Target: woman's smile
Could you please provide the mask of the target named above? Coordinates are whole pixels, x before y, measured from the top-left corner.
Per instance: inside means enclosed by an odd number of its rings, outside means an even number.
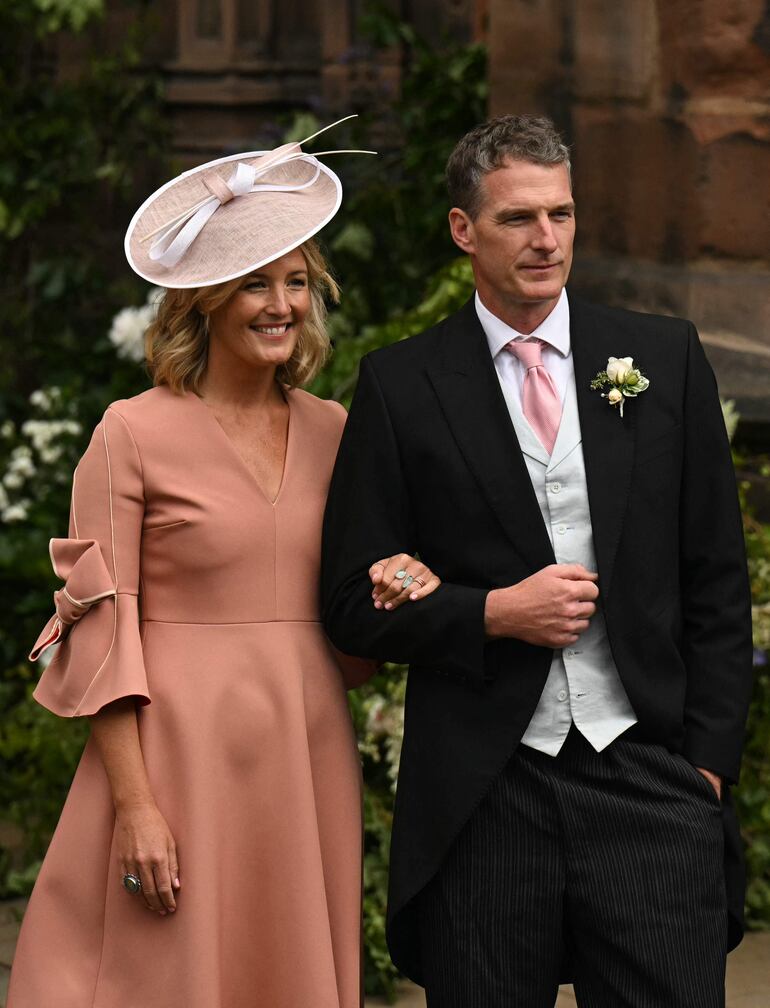
[[[256,323],[249,324],[249,329],[266,338],[278,342],[293,328],[293,323],[290,321],[284,323],[268,325]]]

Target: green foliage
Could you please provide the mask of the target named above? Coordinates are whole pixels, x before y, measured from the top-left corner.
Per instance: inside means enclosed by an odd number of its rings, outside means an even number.
[[[0,525],[0,593],[13,603],[0,609],[0,706],[4,713],[0,728],[0,803],[4,818],[23,827],[25,849],[14,854],[28,859],[20,866],[1,851],[0,893],[19,893],[35,875],[27,866],[42,854],[69,786],[87,725],[56,720],[30,699],[36,672],[25,661],[27,651],[50,613],[52,589],[59,584],[51,572],[47,546],[50,537],[66,532],[71,472],[92,428],[108,401],[140,391],[148,383],[136,365],[118,358],[106,335],[114,313],[126,303],[143,299],[146,288],[127,271],[121,249],[122,228],[133,210],[132,185],[156,172],[163,143],[157,78],[141,67],[140,39],[150,28],[145,4],[137,2],[134,27],[116,52],[92,43],[93,58],[76,74],[59,75],[56,55],[66,33],[83,31],[102,12],[102,0],[13,0],[0,6],[0,148],[0,359]]]
[[[333,357],[313,386],[314,393],[326,398],[334,398],[348,405],[357,377],[358,363],[363,355],[376,348],[386,346],[415,334],[435,324],[460,308],[473,293],[473,279],[469,260],[464,257],[453,259],[427,280],[425,297],[416,307],[398,314],[378,325],[363,325],[357,335],[343,335],[335,338],[335,349]],[[330,330],[334,337],[347,322],[344,315],[338,313],[330,321]]]
[[[755,652],[757,661],[755,682],[748,722],[740,784],[736,789],[736,801],[746,848],[748,879],[746,910],[747,926],[756,929],[770,929],[770,762],[768,758],[768,741],[770,737],[770,666],[767,661],[770,650],[770,526],[757,522],[745,500],[748,487],[741,488],[743,503],[745,536],[752,592]],[[767,479],[769,466],[764,465],[764,474]]]
[[[68,28],[74,31],[81,31],[91,19],[103,12],[103,0],[32,0],[31,5],[39,13],[42,32],[49,33]]]
[[[31,700],[32,678],[28,665],[15,669],[15,680],[0,685],[0,707],[8,712],[0,722],[0,761],[6,770],[0,781],[0,805],[5,819],[23,828],[25,865],[20,871],[9,864],[8,874],[0,882],[0,896],[22,895],[30,890],[36,876],[37,859],[45,848],[69,787],[74,769],[87,737],[88,727],[85,719],[70,722],[63,728],[61,721]],[[15,694],[16,682],[26,682],[25,702],[5,706],[6,694]],[[33,866],[28,868],[30,858]]]
[[[375,49],[399,46],[406,52],[406,63],[400,97],[393,103],[383,83],[382,108],[370,105],[345,138],[344,128],[335,131],[335,145],[384,150],[379,156],[339,159],[334,165],[342,174],[346,192],[343,212],[324,230],[323,238],[343,287],[342,306],[332,316],[331,333],[337,351],[331,367],[318,386],[320,394],[348,396],[355,381],[356,363],[361,353],[375,345],[380,336],[387,343],[411,330],[402,317],[426,299],[426,284],[441,285],[444,280],[430,280],[459,254],[449,235],[444,167],[457,138],[485,118],[488,89],[486,78],[486,49],[480,45],[463,45],[449,40],[435,49],[387,12],[378,8],[366,17],[364,27]],[[292,125],[288,139],[308,135],[321,124],[306,115]]]
[[[395,985],[398,975],[388,955],[385,939],[386,907],[388,875],[388,854],[393,813],[394,792],[403,733],[403,708],[406,674],[402,666],[388,665],[362,687],[350,694],[350,707],[357,733],[365,780],[364,813],[363,915],[365,946],[364,978],[366,991],[371,994],[380,993],[393,1000],[396,992]]]
[[[64,34],[50,35],[51,28],[81,28],[101,4],[85,0],[27,0],[0,6],[0,91],[4,115],[0,119],[0,264],[0,356],[14,365],[0,371],[0,417],[23,417],[27,395],[44,384],[55,384],[74,390],[93,389],[97,396],[108,390],[113,355],[104,337],[114,310],[138,296],[141,286],[125,268],[120,237],[133,209],[133,187],[148,177],[161,174],[158,164],[164,136],[159,113],[160,84],[155,75],[139,70],[141,59],[140,39],[151,30],[150,17],[138,3],[135,24],[117,52],[93,45],[94,56],[77,74],[59,75],[56,55]]]
[[[34,37],[40,39],[60,30],[80,31],[91,21],[103,13],[104,5],[103,0],[4,0],[3,12],[9,23],[21,28]],[[13,42],[19,41],[18,35],[14,35]]]

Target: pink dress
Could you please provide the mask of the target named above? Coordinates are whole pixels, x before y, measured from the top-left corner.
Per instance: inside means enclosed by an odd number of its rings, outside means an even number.
[[[318,619],[321,518],[345,414],[343,408],[299,390],[287,391],[290,413],[285,472],[276,501],[270,503],[207,406],[191,392],[180,397],[161,387],[109,407],[75,473],[69,540],[52,540],[52,561],[65,585],[33,655],[62,639],[34,694],[40,703],[61,716],[90,715],[118,697],[136,697],[142,750],[156,801],[177,842],[182,885],[177,912],[162,919],[123,889],[113,845],[114,814],[106,775],[93,743],[87,745],[27,910],[10,981],[8,1008],[358,1008],[360,1002],[361,778],[343,680],[362,681],[372,666],[335,654]]]

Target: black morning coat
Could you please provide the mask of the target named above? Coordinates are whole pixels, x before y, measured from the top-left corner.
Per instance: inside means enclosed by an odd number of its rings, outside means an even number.
[[[435,873],[453,841],[515,749],[538,703],[551,664],[552,650],[511,639],[485,640],[484,597],[491,588],[509,586],[556,561],[472,299],[457,313],[423,333],[365,356],[333,475],[324,524],[322,575],[323,617],[330,638],[343,652],[409,664],[404,736],[393,829],[387,935],[394,964],[419,983],[421,971],[414,899]],[[714,376],[691,322],[587,304],[569,294],[571,340],[599,584],[614,661],[639,722],[624,737],[658,743],[732,782],[737,781],[752,681],[750,597],[734,471]],[[432,596],[390,612],[373,609],[368,569],[376,559],[403,552],[418,555],[444,582]],[[730,948],[741,940],[744,886],[740,837],[729,790],[725,786],[723,805]],[[649,389],[626,402],[623,416],[589,384],[611,357],[631,356],[650,381]]]

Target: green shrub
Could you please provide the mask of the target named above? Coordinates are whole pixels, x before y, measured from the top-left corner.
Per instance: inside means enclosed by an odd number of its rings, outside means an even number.
[[[757,522],[745,501],[746,485],[741,488],[744,499],[744,528],[752,590],[756,675],[748,723],[740,783],[736,790],[736,802],[746,848],[748,879],[746,906],[746,925],[753,929],[770,929],[770,759],[770,666],[767,661],[770,650],[770,526]],[[763,476],[768,477],[767,465]]]

